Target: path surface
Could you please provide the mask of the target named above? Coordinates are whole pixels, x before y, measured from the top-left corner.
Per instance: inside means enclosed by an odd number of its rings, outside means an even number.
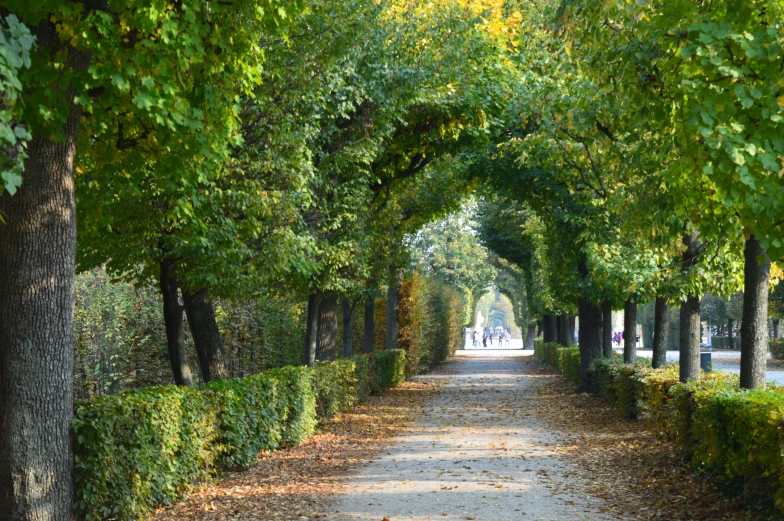
[[[392,448],[365,465],[349,478],[342,494],[336,497],[328,519],[344,521],[420,520],[462,520],[492,521],[521,520],[553,521],[580,520],[602,521],[614,519],[598,511],[605,504],[599,498],[587,498],[583,491],[585,483],[574,466],[558,455],[559,438],[548,430],[536,416],[532,404],[543,381],[537,374],[537,361],[530,356],[531,351],[462,351],[438,373],[421,377],[442,381],[443,392],[432,400],[417,423],[401,435]]]

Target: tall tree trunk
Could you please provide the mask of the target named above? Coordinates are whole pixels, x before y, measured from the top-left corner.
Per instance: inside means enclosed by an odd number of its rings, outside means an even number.
[[[624,304],[624,330],[623,334],[624,342],[624,363],[633,365],[636,361],[636,345],[637,323],[637,294],[633,293],[627,299]]]
[[[553,315],[543,315],[543,341],[546,343],[552,343],[557,342],[557,318]]]
[[[228,378],[224,348],[224,338],[218,327],[213,303],[210,298],[209,291],[206,287],[194,293],[182,291],[185,311],[199,362],[200,372],[203,382],[208,382],[214,379]]]
[[[309,296],[308,300],[307,315],[306,330],[304,352],[304,364],[309,367],[315,367],[318,339],[319,311],[321,297],[320,292],[315,292]],[[283,345],[281,337],[281,350]],[[281,324],[281,332],[282,330],[282,322]]]
[[[558,343],[565,347],[571,347],[572,343],[570,336],[569,317],[565,315],[560,315],[557,317],[558,329]]]
[[[576,316],[568,316],[567,318],[568,332],[569,346],[574,345],[575,341]]]
[[[537,327],[536,336],[538,337],[543,335],[543,320],[540,320],[536,322],[536,329]]]
[[[680,381],[685,382],[689,380],[700,380],[700,295],[689,295],[680,307],[680,330],[679,334],[680,346],[679,366],[680,370]],[[684,234],[683,241],[686,248],[682,255],[681,269],[685,272],[691,269],[698,261],[701,245],[697,231],[693,230],[690,234]]]
[[[390,273],[392,281],[388,289],[386,312],[386,330],[385,349],[396,349],[399,332],[399,310],[400,298],[399,294],[400,286],[402,282],[403,274],[401,270],[390,268]]]
[[[700,376],[700,297],[695,295],[689,295],[686,301],[682,302],[680,310],[680,333],[679,337],[680,343],[680,381],[685,382],[689,380],[699,380]]]
[[[363,337],[363,352],[368,355],[374,351],[375,323],[375,297],[366,297],[364,312]]]
[[[610,300],[605,299],[602,304],[602,339],[603,357],[608,358],[612,358],[613,354],[612,339],[612,305]]]
[[[343,357],[346,358],[353,356],[352,335],[352,308],[350,299],[346,297],[341,299],[341,305],[343,332],[342,336],[343,352]]]
[[[766,367],[768,351],[768,328],[767,319],[770,265],[770,259],[766,251],[762,248],[755,236],[751,235],[745,242],[744,295],[742,322],[740,335],[741,341],[740,382],[741,388],[754,389],[764,386],[766,378]],[[758,258],[764,261],[758,263]]]
[[[733,334],[734,324],[734,318],[728,318],[727,321],[727,344],[726,344],[729,349],[734,349],[734,338]]]
[[[338,309],[338,297],[334,294],[329,294],[322,297],[319,307],[317,354],[317,360],[335,360],[337,352]]]
[[[74,368],[73,318],[76,223],[73,168],[81,109],[73,103],[73,88],[69,85],[57,85],[58,78],[71,76],[67,73],[51,80],[55,83],[39,87],[49,93],[60,93],[58,105],[70,111],[63,129],[65,140],[56,143],[36,135],[28,145],[23,184],[13,197],[6,193],[0,196],[0,215],[6,221],[0,224],[0,518],[9,520],[68,521],[72,520],[73,480],[73,457],[70,438],[70,429],[73,412]],[[41,55],[49,53],[51,47],[61,48],[62,44],[53,24],[46,19],[34,30]],[[89,56],[72,52],[73,68],[84,69],[89,61]]]
[[[578,300],[579,322],[580,326],[578,331],[581,366],[581,390],[586,391],[590,391],[593,384],[589,381],[588,370],[593,363],[602,358],[602,313],[600,307],[594,303],[587,297],[580,297]]]
[[[669,323],[669,304],[667,296],[657,296],[655,302],[654,331],[653,354],[652,365],[653,369],[662,368],[666,365],[666,357],[670,324]]]
[[[185,344],[183,317],[183,307],[179,304],[177,280],[173,272],[173,264],[170,260],[164,259],[160,261],[160,287],[163,304],[163,312],[169,358],[175,384],[189,386],[193,384],[191,372],[187,359]]]
[[[529,325],[527,328],[527,336],[525,342],[525,349],[533,349],[536,333],[536,325]]]
[[[779,319],[773,319],[772,322],[772,332],[773,338],[774,340],[778,340],[779,336]]]

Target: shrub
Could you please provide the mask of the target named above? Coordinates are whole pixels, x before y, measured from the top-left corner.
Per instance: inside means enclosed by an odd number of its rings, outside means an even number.
[[[779,339],[777,340],[771,340],[769,344],[769,349],[771,354],[773,358],[779,360],[784,359],[784,341]]]
[[[113,395],[77,403],[73,422],[75,457],[76,498],[75,507],[78,517],[88,519],[140,519],[155,506],[169,503],[177,499],[196,482],[205,478],[213,471],[217,455],[215,448],[219,435],[215,396],[190,388],[168,386],[148,388],[119,395]]]
[[[405,352],[402,350],[392,350],[376,351],[370,357],[370,365],[376,377],[374,384],[376,386],[371,390],[376,391],[385,390],[395,386],[405,381]]]
[[[557,371],[573,381],[579,384],[581,379],[580,358],[579,348],[565,348],[556,343],[544,343],[543,341],[537,340],[534,345],[534,354],[544,362],[554,367]]]
[[[316,399],[313,384],[313,369],[305,367],[296,367],[288,366],[267,371],[266,373],[275,377],[279,380],[287,403],[287,412],[284,422],[282,443],[291,445],[295,445],[311,436],[315,431],[317,422],[316,413]]]
[[[156,506],[170,503],[179,498],[196,483],[208,477],[217,470],[241,468],[252,464],[260,451],[277,448],[281,443],[295,444],[313,434],[316,423],[315,395],[312,384],[312,370],[304,367],[286,367],[235,380],[211,382],[203,389],[169,386],[152,387],[77,403],[73,423],[75,458],[76,498],[75,506],[78,516],[85,519],[141,519]]]
[[[209,382],[204,388],[214,393],[214,406],[217,413],[219,435],[216,450],[219,467],[225,469],[243,469],[254,463],[259,452],[277,448],[283,439],[284,429],[284,421],[288,415],[290,399],[286,395],[286,391],[280,380],[269,374],[262,373],[235,380],[221,380]]]
[[[314,380],[314,385],[316,392],[316,410],[318,419],[327,419],[360,403],[367,398],[369,391],[369,363],[366,357],[358,356],[332,362],[318,362],[315,369]]]

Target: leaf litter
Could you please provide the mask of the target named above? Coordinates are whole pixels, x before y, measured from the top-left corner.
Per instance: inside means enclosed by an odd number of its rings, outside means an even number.
[[[201,487],[181,502],[159,509],[148,517],[148,521],[199,520],[219,521],[235,519],[252,520],[301,521],[325,518],[326,497],[339,493],[345,472],[363,462],[370,461],[380,452],[388,448],[397,434],[411,424],[431,396],[438,392],[438,386],[433,382],[409,381],[378,395],[371,396],[366,403],[336,417],[323,424],[318,433],[297,446],[262,453],[254,466],[240,472],[225,474]]]
[[[724,496],[715,483],[689,466],[672,442],[657,435],[647,429],[644,423],[621,419],[610,405],[591,395],[577,392],[576,385],[540,362],[531,360],[541,365],[540,372],[549,379],[540,390],[535,405],[536,412],[565,442],[559,450],[569,460],[575,463],[589,483],[588,492],[607,501],[602,511],[620,519],[682,521],[770,521],[770,516],[760,517],[748,511],[741,502]]]

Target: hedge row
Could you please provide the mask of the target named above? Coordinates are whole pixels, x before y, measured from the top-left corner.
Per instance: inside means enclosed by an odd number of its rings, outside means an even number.
[[[328,418],[365,400],[370,392],[393,387],[404,380],[405,354],[401,349],[331,362],[321,362],[313,369],[302,367],[285,367],[238,379],[209,382],[202,389],[176,386],[159,386],[77,402],[73,424],[74,437],[77,517],[88,520],[108,519],[127,520],[141,519],[156,506],[168,504],[180,498],[197,483],[222,470],[242,469],[254,463],[259,452],[299,443],[314,433],[318,420]]]
[[[674,440],[698,470],[710,473],[719,478],[729,490],[741,492],[746,499],[763,501],[784,513],[784,390],[771,386],[765,389],[749,391],[740,389],[737,375],[723,372],[702,373],[702,380],[681,384],[678,380],[678,365],[673,363],[662,369],[651,369],[649,360],[642,360],[634,365],[626,365],[618,358],[598,360],[589,370],[592,392],[612,404],[623,417],[647,422],[653,430]],[[574,362],[573,350],[539,342],[535,354],[573,380],[578,381],[569,369]],[[578,352],[576,365],[580,367]]]

